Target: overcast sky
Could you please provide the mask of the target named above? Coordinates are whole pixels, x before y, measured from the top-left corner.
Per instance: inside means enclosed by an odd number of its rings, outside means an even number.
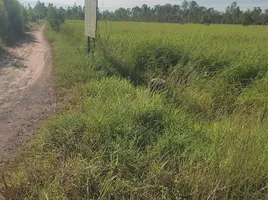
[[[99,0],[99,7],[103,10],[107,9],[112,10],[113,10],[120,7],[128,7],[139,6],[143,4],[146,4],[150,6],[153,6],[157,4],[161,4],[162,5],[167,3],[176,4],[180,4],[182,0]],[[245,10],[248,8],[252,9],[254,7],[260,7],[263,9],[268,9],[268,0],[237,0],[236,2],[238,3],[241,8],[241,9]],[[213,7],[218,10],[223,10],[235,0],[196,0],[196,1],[199,5],[203,5],[209,7]],[[72,5],[76,3],[80,5],[84,5],[84,0],[41,0],[41,2],[49,3],[53,3],[56,5],[61,5],[63,6]],[[34,3],[38,0],[19,0],[26,5],[29,3],[36,4]]]

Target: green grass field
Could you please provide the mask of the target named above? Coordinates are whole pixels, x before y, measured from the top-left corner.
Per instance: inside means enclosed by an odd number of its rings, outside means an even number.
[[[96,43],[95,55],[87,56],[86,51],[86,40],[82,21],[67,21],[61,28],[59,34],[47,29],[47,34],[53,48],[55,83],[59,96],[64,103],[59,114],[44,122],[40,133],[14,160],[3,174],[3,196],[9,195],[14,199],[227,199],[266,199],[268,195],[268,50],[268,26],[254,26],[246,27],[230,25],[196,25],[100,22],[99,27],[99,38]],[[164,78],[167,82],[166,90],[160,93],[151,94],[148,85],[152,78]]]

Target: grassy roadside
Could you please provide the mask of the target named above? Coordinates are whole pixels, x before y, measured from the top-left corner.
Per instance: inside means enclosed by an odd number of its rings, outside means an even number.
[[[138,59],[145,51],[139,53],[137,48],[137,54],[127,60],[118,61],[120,49],[107,56],[103,50],[103,46],[99,46],[94,56],[86,56],[85,51],[85,42],[80,35],[77,27],[66,24],[62,28],[59,34],[47,29],[47,33],[54,52],[54,65],[55,83],[66,102],[60,114],[44,122],[41,134],[26,148],[12,165],[12,170],[7,170],[4,175],[5,184],[0,182],[2,195],[9,199],[158,199],[265,199],[268,193],[267,188],[268,177],[267,136],[266,131],[268,127],[264,117],[244,113],[222,114],[219,118],[210,120],[188,109],[189,103],[192,99],[178,104],[168,101],[164,95],[158,94],[152,95],[143,83],[146,78],[125,68],[136,55]],[[146,65],[152,61],[150,55],[144,55],[142,62]],[[165,48],[170,44],[162,44],[158,51],[172,51],[172,48]],[[177,102],[178,94],[166,94],[174,96]],[[205,97],[196,95],[197,101]],[[111,48],[108,43],[104,43],[107,49]],[[153,44],[144,47],[149,50]],[[151,64],[157,69],[157,65]],[[139,84],[133,84],[134,80]]]

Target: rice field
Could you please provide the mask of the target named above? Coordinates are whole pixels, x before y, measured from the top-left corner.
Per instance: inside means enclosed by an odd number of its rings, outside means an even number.
[[[266,199],[268,195],[268,75],[268,27],[262,26],[213,25],[140,23],[126,22],[99,22],[98,38],[96,41],[94,55],[86,55],[86,40],[82,21],[67,21],[61,28],[59,33],[53,32],[48,26],[47,34],[54,53],[54,64],[55,84],[59,97],[64,103],[59,114],[44,122],[40,133],[14,160],[10,167],[3,174],[6,185],[3,194],[13,195],[12,199],[227,199]],[[151,94],[149,86],[150,81],[156,78],[166,80],[165,90]]]

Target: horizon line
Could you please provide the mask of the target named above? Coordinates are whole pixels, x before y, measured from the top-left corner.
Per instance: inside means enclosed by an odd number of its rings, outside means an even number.
[[[238,4],[238,5],[242,11],[245,11],[249,9],[251,10],[255,7],[260,7],[263,11],[267,9],[268,9],[268,3],[266,4]],[[142,4],[138,5],[130,5],[116,6],[118,5],[110,6],[98,5],[101,10],[104,11],[108,10],[109,11],[115,11],[116,9],[123,8],[127,9],[128,8],[132,8],[136,6],[142,6]],[[218,11],[223,11],[228,7],[226,6],[231,6],[228,4],[198,4],[199,6],[203,6],[209,8],[213,8]],[[63,7],[65,8],[74,6],[74,4],[82,6],[84,6],[84,4],[74,2],[73,4],[69,3],[56,3],[52,3],[52,4],[58,7]],[[31,0],[20,0],[21,4],[25,5],[23,6],[28,6],[29,4],[32,6],[36,5],[37,1]],[[145,4],[152,8],[153,7],[156,5],[165,5],[166,3],[164,4],[159,4],[151,5]],[[39,2],[44,3],[47,5],[52,2],[47,2],[41,1]],[[179,4],[173,4],[169,3],[172,5],[181,5]]]

